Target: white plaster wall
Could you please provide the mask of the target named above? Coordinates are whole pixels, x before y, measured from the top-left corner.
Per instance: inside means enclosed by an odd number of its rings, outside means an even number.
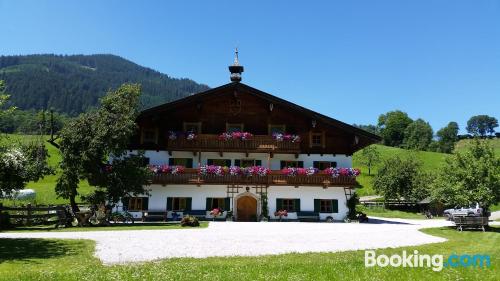
[[[302,186],[297,188],[290,186],[275,186],[268,189],[268,201],[269,211],[271,218],[276,219],[278,218],[273,216],[276,209],[276,199],[281,198],[300,199],[300,207],[301,211],[314,211],[314,199],[338,199],[338,213],[333,213],[329,214],[325,213],[320,213],[320,219],[323,220],[328,216],[332,216],[334,220],[343,220],[348,213],[348,209],[346,205],[346,199],[343,187],[328,187],[327,189],[323,189],[323,187]],[[297,219],[297,213],[289,213],[287,219]]]
[[[232,165],[234,165],[234,159],[250,159],[261,160],[263,166],[267,166],[269,160],[269,165],[272,170],[280,170],[280,161],[284,160],[295,161],[304,161],[304,167],[312,167],[314,161],[322,161],[337,162],[337,167],[352,167],[352,157],[341,154],[336,154],[334,157],[333,154],[323,154],[323,157],[319,154],[299,154],[297,159],[294,154],[274,154],[273,158],[269,158],[269,154],[265,153],[249,153],[248,158],[245,153],[223,153],[222,158],[218,152],[201,152],[201,163],[202,165],[207,163],[207,159],[232,159]],[[157,151],[147,150],[144,155],[150,159],[150,163],[155,165],[168,164],[168,158],[192,158],[194,168],[198,167],[199,157],[198,155],[194,156],[192,152],[178,151],[173,151],[170,157],[166,151]],[[129,153],[135,154],[138,151],[133,151]]]
[[[320,219],[325,220],[329,215],[336,220],[343,220],[348,213],[348,209],[346,205],[346,199],[343,187],[329,187],[325,189],[322,187],[303,186],[296,188],[292,186],[272,186],[268,188],[268,202],[269,214],[273,220],[278,218],[273,216],[276,209],[276,198],[281,198],[300,199],[301,211],[314,211],[314,199],[337,199],[339,212],[330,214],[324,213],[320,213]],[[152,185],[147,187],[150,193],[149,202],[149,211],[165,211],[166,207],[167,197],[192,197],[192,210],[206,210],[206,197],[217,198],[222,198],[227,197],[227,187],[224,185],[204,185],[200,186],[190,185],[170,185],[166,186],[158,185]],[[296,213],[289,213],[287,219],[297,219]],[[239,193],[234,195],[236,197],[243,193],[247,192],[245,187],[239,189]],[[134,211],[133,216],[140,218],[142,214]],[[250,187],[249,192],[255,194],[255,190]],[[234,206],[234,202],[230,202],[232,209]],[[169,212],[167,217],[171,217],[171,212]],[[208,211],[207,218],[210,218]],[[184,214],[178,212],[181,216]]]

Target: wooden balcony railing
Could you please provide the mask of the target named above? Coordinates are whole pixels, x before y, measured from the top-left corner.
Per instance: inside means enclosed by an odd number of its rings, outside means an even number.
[[[278,170],[274,170],[267,176],[250,176],[238,175],[234,176],[226,174],[221,176],[211,175],[199,175],[197,169],[186,169],[184,173],[176,175],[168,174],[154,174],[152,180],[152,184],[159,184],[163,185],[174,184],[188,184],[201,185],[205,184],[212,185],[264,185],[268,186],[273,185],[300,186],[323,186],[321,187],[335,186],[352,187],[356,185],[356,181],[353,177],[341,176],[334,178],[326,174],[317,174],[308,176],[304,175],[290,176],[284,175]]]
[[[167,150],[194,151],[209,151],[232,152],[246,152],[250,151],[259,152],[265,152],[300,153],[300,142],[282,141],[276,141],[272,136],[264,135],[255,135],[250,139],[243,141],[238,139],[234,140],[220,140],[219,135],[203,134],[198,134],[195,140],[187,140],[183,138],[179,138],[175,140],[168,140],[167,145]]]

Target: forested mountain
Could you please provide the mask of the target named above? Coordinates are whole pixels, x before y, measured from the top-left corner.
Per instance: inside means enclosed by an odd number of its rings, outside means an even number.
[[[123,58],[112,55],[29,55],[25,56],[0,56],[0,80],[5,80],[12,104],[23,110],[32,109],[45,109],[52,108],[59,112],[75,115],[85,111],[98,103],[98,99],[105,94],[107,90],[117,87],[126,82],[140,83],[143,89],[142,104],[146,108],[177,99],[208,89],[208,86],[199,84],[189,79],[177,79],[148,68],[140,66]]]

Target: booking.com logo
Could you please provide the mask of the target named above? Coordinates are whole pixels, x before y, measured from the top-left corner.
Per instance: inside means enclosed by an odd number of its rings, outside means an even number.
[[[389,266],[396,267],[430,267],[434,271],[440,271],[444,268],[451,267],[449,268],[464,267],[490,267],[491,264],[489,255],[475,254],[477,255],[462,255],[452,254],[446,259],[441,255],[437,255],[419,254],[418,250],[414,250],[412,254],[407,254],[407,251],[402,251],[402,255],[394,254],[390,256],[382,254],[377,256],[374,250],[367,250],[365,253],[365,267],[375,267],[373,266],[385,267]]]

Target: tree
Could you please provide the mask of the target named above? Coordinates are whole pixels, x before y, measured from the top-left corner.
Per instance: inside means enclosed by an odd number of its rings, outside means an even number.
[[[496,156],[493,150],[485,140],[474,139],[468,147],[463,151],[455,151],[452,157],[448,159],[445,166],[441,169],[432,192],[432,196],[435,200],[446,203],[448,205],[466,205],[472,203],[480,203],[483,207],[487,208],[492,205],[497,204],[500,200],[500,157]]]
[[[380,128],[380,133],[382,137],[383,141],[385,145],[397,147],[402,145],[404,138],[404,134],[407,127],[412,121],[405,112],[399,110],[391,111],[385,114],[380,115],[378,121],[378,125]]]
[[[36,181],[53,172],[47,163],[48,153],[41,139],[37,142],[33,142],[28,144],[12,145],[6,145],[4,142],[0,142],[0,197],[8,196],[13,192],[24,188],[29,181]],[[9,97],[5,92],[5,83],[0,80],[0,116],[10,116],[14,111],[16,107],[7,107]]]
[[[368,124],[370,125],[363,125],[353,124],[353,126],[354,126],[361,129],[371,133],[373,134],[380,135],[380,128],[374,125]]]
[[[374,164],[378,163],[380,160],[380,154],[375,145],[371,145],[367,147],[366,147],[360,151],[359,155],[359,159],[360,163],[367,166],[368,168],[368,174],[371,175],[371,168],[372,168]]]
[[[495,128],[498,127],[498,121],[496,118],[488,116],[489,115],[479,115],[471,117],[468,121],[466,129],[468,133],[474,136],[479,136],[484,137],[488,134],[493,135],[495,132]]]
[[[377,174],[374,179],[374,187],[378,194],[383,195],[386,200],[389,199],[399,200],[403,198],[407,200],[421,200],[425,198],[429,195],[429,185],[432,180],[432,174],[422,172],[421,168],[421,164],[415,157],[401,158],[398,156],[394,156],[385,160],[379,169]]]
[[[438,152],[449,153],[453,151],[455,144],[458,140],[458,136],[459,128],[458,124],[455,122],[449,122],[447,126],[440,129],[436,134],[438,138],[437,144],[438,150]]]
[[[62,155],[61,167],[63,172],[59,178],[56,187],[56,192],[59,196],[69,199],[73,209],[78,211],[75,199],[78,194],[78,184],[80,179],[86,179],[92,185],[96,187],[96,191],[92,198],[100,197],[112,203],[116,202],[122,197],[130,193],[135,195],[146,192],[143,187],[147,182],[149,174],[144,164],[143,154],[135,155],[127,155],[127,146],[129,141],[136,129],[135,119],[138,113],[140,91],[140,86],[135,84],[124,84],[115,91],[110,92],[101,99],[101,106],[95,111],[84,113],[74,120],[70,121],[61,131],[59,144]]]
[[[408,149],[423,150],[427,150],[432,140],[433,132],[432,128],[428,122],[426,122],[422,119],[417,119],[411,123],[407,126],[404,132],[404,137],[403,146]]]

